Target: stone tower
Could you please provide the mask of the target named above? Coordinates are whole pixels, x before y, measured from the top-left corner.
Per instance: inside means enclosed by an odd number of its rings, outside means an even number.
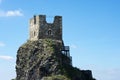
[[[49,38],[57,40],[62,40],[62,17],[60,16],[55,16],[54,19],[53,23],[47,23],[46,18],[46,16],[44,15],[37,15],[39,16],[35,16],[31,19],[30,20],[30,36],[29,40],[35,41],[36,40]]]

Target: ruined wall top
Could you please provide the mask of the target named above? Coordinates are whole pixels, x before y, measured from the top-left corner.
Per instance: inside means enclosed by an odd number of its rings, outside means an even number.
[[[54,19],[53,23],[48,23],[46,20],[46,15],[35,15],[34,17],[30,19],[30,36],[29,40],[36,40],[48,38],[59,40],[62,40],[62,16],[55,16]]]

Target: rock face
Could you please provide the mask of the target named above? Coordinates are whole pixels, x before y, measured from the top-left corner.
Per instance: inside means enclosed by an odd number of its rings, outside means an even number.
[[[19,48],[17,53],[16,70],[17,75],[16,80],[90,80],[94,80],[92,76],[92,74],[90,70],[84,71],[85,70],[80,70],[76,68],[72,67],[72,65],[70,65],[70,58],[63,54],[62,54],[61,50],[62,46],[62,42],[60,41],[49,39],[40,39],[42,40],[32,41],[28,41]],[[58,77],[60,79],[54,79],[51,77],[56,76],[57,76],[60,75],[65,77],[67,78],[61,78],[61,79]]]

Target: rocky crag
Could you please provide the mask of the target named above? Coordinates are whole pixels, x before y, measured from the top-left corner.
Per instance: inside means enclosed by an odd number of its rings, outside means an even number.
[[[30,37],[28,41],[21,46],[19,48],[17,52],[16,69],[16,73],[17,75],[16,80],[95,80],[92,76],[92,72],[89,70],[81,70],[77,68],[72,66],[72,57],[70,56],[69,47],[70,46],[65,46],[63,41],[62,38],[62,17],[60,16],[55,16],[53,23],[47,23],[45,19],[46,19],[46,16],[44,15],[40,15],[38,16],[34,16],[30,21]]]
[[[17,63],[16,68],[17,76],[16,80],[96,80],[94,79],[93,79],[92,74],[90,70],[78,70],[80,69],[73,67],[70,63],[69,65],[70,61],[69,58],[63,54],[61,52],[62,43],[61,42],[49,39],[42,39],[44,40],[34,41],[29,41],[21,46],[18,51],[17,58]],[[57,78],[59,79],[56,79]]]

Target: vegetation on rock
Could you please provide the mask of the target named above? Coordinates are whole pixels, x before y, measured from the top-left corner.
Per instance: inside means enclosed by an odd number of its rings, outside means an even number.
[[[70,58],[69,58],[61,52],[62,42],[57,41],[50,39],[41,39],[43,40],[33,41],[29,41],[21,46],[18,51],[17,58],[17,63],[16,68],[17,76],[16,80],[42,80],[40,79],[49,80],[94,80],[92,76],[92,75],[91,71],[87,71],[79,70],[79,69],[74,67],[71,65],[70,64]]]
[[[41,80],[70,80],[70,79],[63,75],[53,75],[51,76],[45,77]]]

